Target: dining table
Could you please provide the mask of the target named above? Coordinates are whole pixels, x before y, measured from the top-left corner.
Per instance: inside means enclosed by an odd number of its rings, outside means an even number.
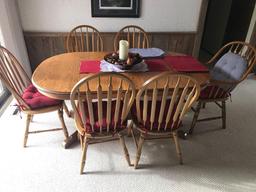
[[[32,81],[33,85],[37,88],[39,92],[51,98],[62,100],[70,100],[70,94],[75,84],[80,80],[85,77],[92,74],[91,72],[85,73],[81,73],[80,65],[82,61],[100,61],[110,52],[72,52],[70,53],[65,53],[57,55],[51,57],[46,59],[39,64],[33,73],[32,77]],[[205,85],[209,79],[210,75],[207,71],[178,71],[170,67],[166,62],[166,68],[158,71],[156,66],[154,70],[150,70],[146,72],[123,72],[122,74],[126,76],[132,80],[135,86],[137,92],[143,84],[145,82],[152,77],[161,73],[165,71],[169,71],[169,72],[186,74],[196,79],[201,86]],[[67,148],[78,138],[75,132],[68,139],[64,141],[64,147]],[[183,54],[173,52],[169,52],[168,55],[171,56],[179,56]],[[93,91],[93,87],[95,86],[95,91],[97,85],[91,85],[92,87],[92,93]],[[165,65],[164,61],[162,64]],[[102,83],[104,84],[104,80]]]

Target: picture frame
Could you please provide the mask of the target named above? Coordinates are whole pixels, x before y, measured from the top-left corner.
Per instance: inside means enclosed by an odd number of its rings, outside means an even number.
[[[138,18],[140,15],[140,0],[91,0],[91,11],[92,17],[131,17]]]

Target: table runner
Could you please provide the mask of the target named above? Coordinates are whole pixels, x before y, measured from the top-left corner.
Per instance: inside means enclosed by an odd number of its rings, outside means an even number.
[[[84,60],[86,61],[81,61],[80,66],[80,74],[87,73],[97,73],[101,71],[100,64],[101,66],[101,61],[97,60]],[[138,72],[155,71],[167,71],[170,69],[165,63],[163,59],[149,59],[151,60],[146,60],[145,63],[147,65],[147,69],[144,68]],[[129,72],[130,71],[128,69],[127,71],[116,70],[116,72]],[[136,71],[131,71],[130,72],[134,72]],[[111,66],[110,69],[112,69]],[[138,63],[137,65],[139,65]]]
[[[83,60],[85,61],[81,61],[80,64],[80,74],[85,73],[96,73],[100,72],[100,61],[96,60]]]
[[[174,71],[181,72],[208,72],[209,70],[208,68],[198,61],[198,60],[191,56],[172,56],[168,55],[164,57],[164,60],[168,66],[172,68]]]
[[[191,56],[175,56],[167,55],[161,59],[158,58],[154,59],[146,59],[145,62],[146,63],[148,67],[148,71],[167,71],[172,70],[178,72],[207,72],[209,71],[207,67],[206,67],[197,60]],[[84,60],[86,61],[81,61],[80,66],[80,74],[85,73],[96,73],[100,72],[100,67],[101,61],[97,60]],[[127,72],[129,71],[125,71],[123,72]],[[146,70],[141,70],[144,71]],[[133,72],[135,71],[130,71]]]

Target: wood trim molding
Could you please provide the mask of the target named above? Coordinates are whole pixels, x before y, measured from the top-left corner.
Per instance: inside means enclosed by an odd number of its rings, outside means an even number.
[[[66,53],[65,44],[68,33],[64,32],[31,32],[27,31],[29,32],[24,32],[25,41],[27,48],[32,70],[33,72],[38,65],[45,59],[52,56],[62,53]],[[192,55],[194,47],[195,38],[196,36],[196,32],[147,32],[149,38],[150,46],[153,47],[157,47],[162,49],[168,52],[177,52],[185,54]],[[115,32],[100,32],[103,39],[104,51],[110,52],[114,50],[114,38],[116,34]]]

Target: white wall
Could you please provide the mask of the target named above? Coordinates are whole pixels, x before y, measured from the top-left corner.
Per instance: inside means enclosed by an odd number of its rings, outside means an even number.
[[[23,34],[20,22],[16,0],[0,0],[0,36],[1,44],[9,50],[18,60],[23,66],[28,75],[31,75],[30,63],[29,63],[26,46],[25,45]]]
[[[133,24],[142,26],[147,31],[196,31],[202,0],[141,0],[141,14],[140,18],[91,18],[91,0],[18,0],[18,1],[23,29],[27,31],[63,32],[69,31],[75,26],[81,24],[87,24],[95,26],[99,31],[110,32],[118,31],[122,27],[128,24]]]

